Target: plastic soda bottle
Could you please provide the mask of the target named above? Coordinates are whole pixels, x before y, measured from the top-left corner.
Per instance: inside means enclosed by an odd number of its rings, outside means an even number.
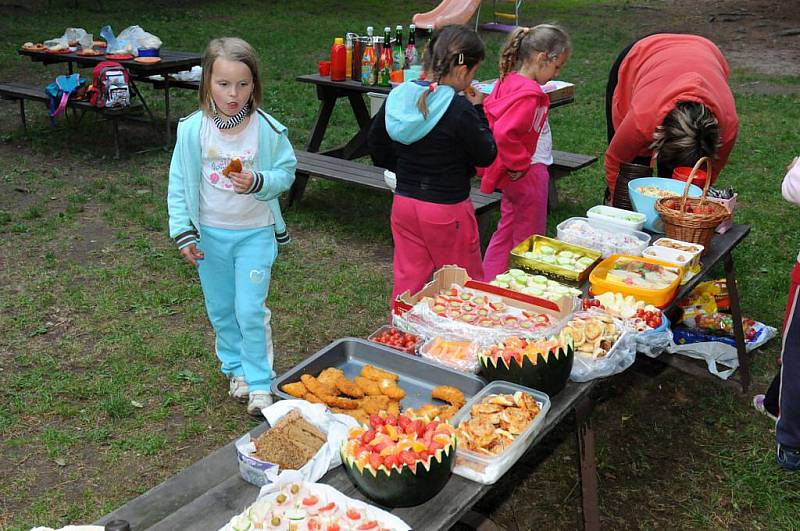
[[[343,37],[336,37],[331,50],[331,81],[345,81],[346,77],[346,49]]]
[[[361,77],[362,85],[373,85],[376,71],[376,61],[375,50],[373,46],[373,27],[369,26],[367,29],[367,39],[361,62]]]
[[[378,78],[378,86],[387,87],[391,86],[391,74],[393,67],[393,53],[391,43],[391,29],[387,26],[384,30],[384,42],[380,56]]]
[[[351,33],[347,33],[345,42],[346,52],[346,56],[345,75],[346,79],[351,79],[352,75],[353,48],[353,39]]]

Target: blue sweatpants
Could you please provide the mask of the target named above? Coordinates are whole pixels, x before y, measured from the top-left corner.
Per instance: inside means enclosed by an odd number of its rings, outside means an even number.
[[[790,290],[785,315],[781,357],[782,361],[779,406],[779,415],[776,427],[776,438],[778,443],[793,449],[800,449],[800,296],[800,261],[792,269]]]
[[[274,230],[274,226],[252,229],[233,230],[201,226],[201,237],[197,246],[204,254],[204,259],[198,261],[198,271],[205,299],[208,316],[216,335],[216,353],[222,365],[222,372],[229,376],[244,376],[250,391],[269,390],[273,376],[273,348],[270,321],[271,313],[266,304],[272,265],[278,253]]]

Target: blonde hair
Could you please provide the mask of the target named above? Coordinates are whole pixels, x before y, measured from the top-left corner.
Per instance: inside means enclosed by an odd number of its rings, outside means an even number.
[[[431,81],[437,83],[457,66],[464,65],[471,70],[485,58],[485,50],[483,42],[471,27],[464,25],[448,25],[435,33],[427,44],[423,56],[423,68],[432,77]],[[417,106],[426,120],[428,115],[427,102],[426,102],[429,91],[425,91],[418,99]]]
[[[516,68],[519,63],[525,61],[539,53],[545,53],[547,63],[557,59],[561,54],[571,52],[571,44],[570,39],[566,31],[557,25],[541,24],[531,28],[519,27],[510,34],[501,52],[499,66],[501,78]]]
[[[233,37],[227,37],[214,39],[210,41],[202,57],[202,73],[198,95],[200,108],[207,114],[211,114],[211,78],[215,61],[220,58],[225,60],[244,63],[250,70],[253,80],[252,92],[249,103],[250,107],[248,114],[252,114],[260,107],[262,100],[262,91],[258,61],[255,51],[251,45],[242,39]]]
[[[654,131],[652,144],[648,147],[656,153],[659,166],[663,165],[670,168],[681,166],[693,166],[701,157],[706,156],[716,160],[721,143],[718,120],[706,106],[697,102],[682,101],[677,103],[675,109],[669,112],[662,123]]]

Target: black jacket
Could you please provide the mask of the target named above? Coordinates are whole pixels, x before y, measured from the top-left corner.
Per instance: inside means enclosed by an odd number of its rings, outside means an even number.
[[[464,96],[456,95],[448,108],[431,132],[418,141],[408,145],[393,141],[386,131],[384,105],[374,118],[368,134],[368,146],[375,164],[395,172],[397,176],[396,194],[434,203],[454,204],[468,199],[471,189],[470,180],[475,174],[475,167],[485,167],[490,165],[496,157],[496,146],[481,105],[473,106]]]

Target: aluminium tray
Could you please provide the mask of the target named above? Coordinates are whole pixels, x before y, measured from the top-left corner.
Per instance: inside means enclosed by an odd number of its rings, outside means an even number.
[[[359,338],[342,338],[332,343],[275,379],[272,384],[272,394],[285,399],[293,398],[279,388],[285,384],[300,381],[301,374],[310,374],[316,376],[325,368],[336,367],[342,370],[347,378],[351,379],[359,374],[363,366],[367,364],[395,373],[399,375],[398,385],[406,391],[406,396],[401,402],[402,408],[417,408],[427,403],[441,404],[439,400],[432,399],[431,392],[434,387],[441,385],[448,385],[456,387],[462,391],[467,402],[486,385],[486,381],[479,377],[462,373],[413,355],[402,353],[390,347]]]

